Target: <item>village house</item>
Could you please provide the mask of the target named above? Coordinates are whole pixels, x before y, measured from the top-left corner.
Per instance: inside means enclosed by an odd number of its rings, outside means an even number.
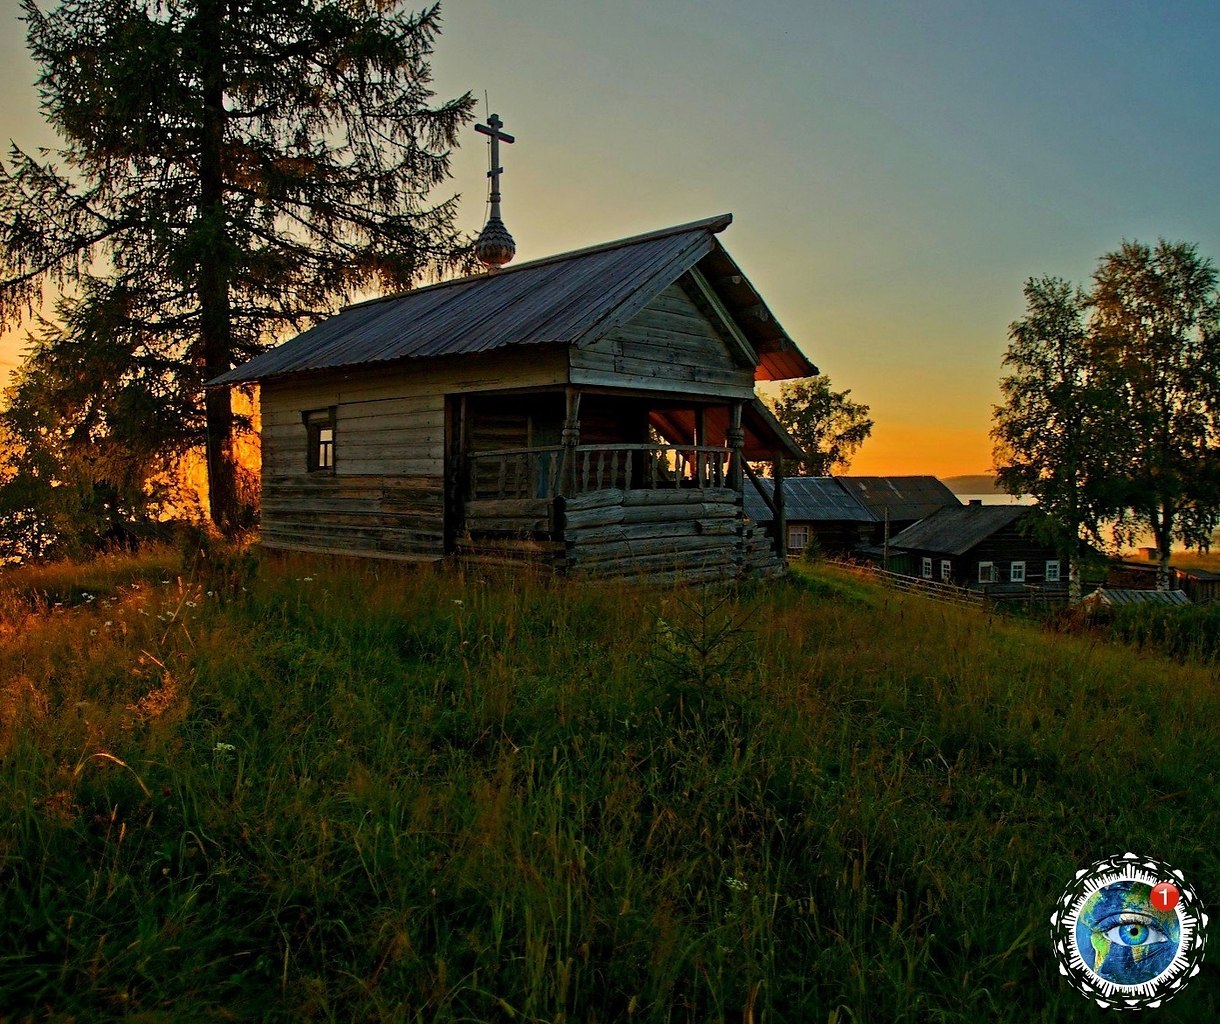
[[[890,570],[918,578],[982,590],[995,597],[1026,593],[1032,586],[1051,593],[1066,592],[1067,570],[1055,550],[1023,529],[1025,517],[1038,514],[1034,506],[1010,505],[986,505],[973,501],[967,505],[939,509],[926,518],[891,537],[888,548]]]
[[[783,480],[787,553],[796,557],[811,543],[826,553],[846,555],[873,544],[883,544],[887,533],[891,536],[940,509],[961,507],[961,501],[935,476],[853,476],[827,477],[793,476]],[[753,521],[770,526],[774,518],[767,500],[774,496],[774,480],[763,478],[756,489],[746,489],[746,512]]]
[[[837,478],[841,485],[872,513],[873,523],[870,539],[873,544],[884,544],[887,536],[891,537],[943,508],[960,508],[961,502],[948,486],[933,475],[867,476],[846,475]]]
[[[755,382],[804,377],[819,371],[788,336],[716,236],[732,222],[727,215],[357,304],[211,382],[210,386],[259,385],[262,423],[262,545],[272,548],[416,560],[446,557],[530,561],[570,573],[697,579],[782,571],[785,548],[782,499],[768,528],[750,525],[742,508],[752,460],[770,462],[781,473],[781,460],[801,457],[800,450],[754,393]],[[513,243],[500,224],[491,256],[502,263]]]
[[[1112,563],[1107,572],[1104,586],[1112,589],[1116,588],[1134,591],[1155,591],[1157,586],[1157,573],[1159,566],[1159,559],[1155,548],[1139,548],[1139,559],[1125,559]],[[1193,604],[1220,603],[1220,573],[1192,567],[1169,566],[1170,591],[1183,591]]]

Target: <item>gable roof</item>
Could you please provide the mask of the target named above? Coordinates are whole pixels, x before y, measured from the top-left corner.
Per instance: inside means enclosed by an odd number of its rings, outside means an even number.
[[[1015,522],[1034,507],[1025,505],[963,505],[952,508],[940,508],[926,518],[903,530],[890,539],[890,547],[955,555],[962,555],[993,534]]]
[[[784,480],[785,517],[788,522],[857,522],[872,523],[876,521],[874,515],[833,477],[791,477]],[[747,515],[756,522],[770,522],[772,513],[752,483],[747,482],[743,494],[744,507]],[[760,478],[759,483],[771,499],[774,494],[774,479]]]
[[[817,370],[773,318],[759,296],[714,236],[731,223],[731,215],[724,215],[483,274],[453,280],[350,306],[300,335],[211,380],[209,386],[233,385],[290,374],[407,360],[479,353],[503,348],[545,344],[588,345],[631,318],[659,292],[696,265],[759,356],[758,379],[784,379],[815,374]]]
[[[837,478],[844,487],[872,512],[878,522],[883,522],[888,514],[890,521],[921,520],[943,508],[960,508],[961,502],[946,485],[932,475],[912,475],[908,476],[842,476]]]

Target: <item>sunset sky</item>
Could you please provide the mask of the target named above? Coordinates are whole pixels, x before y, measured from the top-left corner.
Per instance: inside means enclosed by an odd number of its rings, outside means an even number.
[[[728,211],[735,223],[719,237],[792,336],[835,384],[871,406],[877,426],[852,467],[856,473],[972,473],[990,467],[989,428],[1008,324],[1022,313],[1022,283],[1044,272],[1086,282],[1099,256],[1125,239],[1190,241],[1220,261],[1220,3],[1171,0],[839,2],[800,0],[625,0],[602,4],[555,0],[449,0],[433,63],[438,96],[475,92],[481,119],[495,110],[518,142],[502,150],[504,217],[522,261]],[[30,149],[54,141],[41,122],[14,0],[5,0],[0,47],[0,137]],[[461,225],[476,233],[485,218],[486,141],[471,128],[453,163],[452,192],[463,193]],[[21,335],[0,336],[0,372],[19,358]]]

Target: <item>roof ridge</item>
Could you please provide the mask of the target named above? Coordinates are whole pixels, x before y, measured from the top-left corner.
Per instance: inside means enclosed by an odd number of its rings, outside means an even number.
[[[732,221],[732,213],[725,213],[704,219],[544,257],[492,271],[459,277],[364,300],[341,307],[340,313],[429,291],[494,278],[500,278],[511,273],[552,263],[667,237],[673,235],[704,229],[716,234],[725,229]]]

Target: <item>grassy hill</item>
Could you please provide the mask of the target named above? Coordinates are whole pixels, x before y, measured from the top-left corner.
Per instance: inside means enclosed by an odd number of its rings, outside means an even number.
[[[1065,984],[1051,956],[1047,918],[1076,869],[1128,848],[1167,860],[1188,874],[1206,903],[1220,881],[1220,703],[1213,669],[880,590],[827,567],[738,595],[569,585],[316,560],[215,555],[186,569],[166,553],[0,574],[0,1020],[192,1020],[934,1022],[1112,1020]],[[1215,1021],[1220,1002],[1214,959],[1157,1020]]]

